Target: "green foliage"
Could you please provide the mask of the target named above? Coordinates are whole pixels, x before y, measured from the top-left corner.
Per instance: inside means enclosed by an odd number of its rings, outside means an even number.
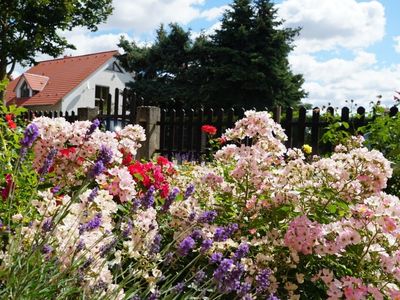
[[[398,113],[394,116],[390,116],[388,111],[382,106],[376,105],[371,115],[374,119],[365,126],[361,128],[362,133],[364,134],[366,146],[371,149],[376,149],[382,152],[386,158],[392,162],[393,171],[393,175],[388,184],[388,192],[395,195],[400,196],[400,118],[400,114]]]
[[[47,54],[55,57],[61,54],[66,48],[74,49],[74,46],[68,43],[66,39],[60,35],[61,31],[69,30],[79,26],[86,27],[93,31],[97,30],[97,25],[105,21],[112,11],[111,0],[100,0],[96,1],[80,0],[59,1],[39,0],[17,0],[13,1],[0,1],[0,22],[2,25],[0,31],[0,78],[4,78],[9,67],[8,75],[11,75],[17,62],[24,66],[34,63],[36,54],[39,53]]]
[[[168,32],[162,25],[158,30],[155,42],[150,46],[139,47],[135,42],[130,43],[122,38],[119,46],[127,53],[120,58],[124,67],[136,73],[136,80],[131,87],[148,102],[175,103],[189,106],[198,104],[222,107],[242,106],[261,109],[278,105],[295,105],[306,95],[302,87],[303,79],[301,75],[293,74],[290,69],[287,57],[292,48],[291,44],[299,29],[278,29],[283,23],[277,19],[275,6],[268,0],[258,0],[253,2],[248,0],[236,0],[223,15],[221,29],[209,36],[203,33],[193,41],[190,37],[190,31],[185,31],[176,24],[170,24]]]
[[[366,125],[359,128],[355,128],[355,121],[361,116],[356,113],[349,122],[344,122],[338,114],[333,115],[329,113],[322,114],[322,120],[328,123],[321,138],[322,143],[329,146],[331,151],[333,146],[340,144],[345,144],[352,134],[359,133],[363,134],[365,139],[364,145],[370,149],[376,149],[383,153],[386,158],[392,162],[393,171],[393,175],[388,184],[387,193],[394,194],[400,196],[400,146],[399,142],[400,138],[400,115],[390,116],[389,111],[378,104],[373,107],[373,109],[366,117],[368,121]]]

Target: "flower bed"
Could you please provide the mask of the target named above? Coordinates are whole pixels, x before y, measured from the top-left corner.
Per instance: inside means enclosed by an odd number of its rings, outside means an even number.
[[[248,111],[222,138],[226,144],[216,153],[213,162],[201,165],[186,164],[175,166],[163,156],[147,163],[134,160],[138,148],[145,137],[142,127],[130,125],[115,133],[99,131],[97,122],[76,122],[71,124],[62,119],[37,118],[23,130],[9,123],[12,117],[1,121],[3,155],[0,161],[4,170],[0,184],[2,190],[1,219],[2,254],[0,260],[0,298],[25,299],[255,299],[400,299],[400,252],[398,248],[400,205],[398,198],[382,192],[392,172],[389,163],[380,152],[363,148],[361,138],[353,138],[345,145],[338,146],[330,158],[313,157],[299,149],[286,149],[283,143],[286,137],[281,127],[272,120],[267,112]]]

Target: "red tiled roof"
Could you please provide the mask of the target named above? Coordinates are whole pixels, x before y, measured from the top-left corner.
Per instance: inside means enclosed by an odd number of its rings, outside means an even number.
[[[26,72],[21,76],[19,81],[24,77],[26,81],[30,88],[34,91],[42,91],[46,85],[49,79],[49,77],[35,74],[31,74]],[[14,90],[15,92],[15,87]]]
[[[18,105],[30,106],[37,105],[52,105],[56,104],[83,81],[111,58],[119,52],[115,50],[79,56],[69,56],[58,59],[44,61],[40,62],[25,73],[14,80],[7,86],[6,95],[6,103],[15,103]],[[48,82],[44,85],[43,89],[33,96],[29,98],[17,99],[15,89],[22,76],[24,76],[31,88],[35,91],[35,88],[42,87],[40,80],[34,79],[35,75],[40,75],[41,78],[48,77]]]

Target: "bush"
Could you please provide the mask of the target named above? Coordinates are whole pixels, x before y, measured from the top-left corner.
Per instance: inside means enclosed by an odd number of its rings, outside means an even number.
[[[10,171],[14,182],[22,182],[25,174],[18,166],[25,165],[34,168],[34,184],[27,182],[25,189],[35,190],[30,201],[27,196],[18,196],[20,185],[11,185],[5,202],[1,204],[4,212],[17,197],[27,214],[12,210],[12,216],[0,215],[10,224],[1,226],[3,241],[0,268],[1,298],[24,299],[246,299],[298,299],[378,298],[398,296],[398,252],[399,198],[381,192],[392,172],[389,163],[379,151],[362,148],[359,140],[339,146],[331,157],[310,159],[299,149],[286,149],[283,143],[286,137],[281,127],[265,112],[250,112],[222,137],[229,143],[216,153],[214,161],[206,164],[175,166],[164,157],[148,162],[135,160],[136,151],[144,137],[142,127],[129,125],[116,133],[100,132],[97,121],[68,123],[63,119],[36,118],[25,130],[17,145],[18,161]],[[4,158],[13,163],[13,154]],[[2,126],[2,132],[10,129]]]

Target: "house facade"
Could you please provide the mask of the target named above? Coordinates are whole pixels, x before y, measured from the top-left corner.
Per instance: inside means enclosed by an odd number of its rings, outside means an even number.
[[[133,80],[132,76],[119,66],[116,56],[119,51],[109,51],[78,56],[67,56],[58,59],[42,61],[30,69],[14,80],[8,85],[5,96],[7,104],[15,104],[33,110],[72,112],[71,111],[77,112],[77,108],[82,107],[95,107],[100,105],[100,101],[107,99],[109,93],[114,101],[114,92],[116,88],[121,90],[125,88],[127,84]]]

